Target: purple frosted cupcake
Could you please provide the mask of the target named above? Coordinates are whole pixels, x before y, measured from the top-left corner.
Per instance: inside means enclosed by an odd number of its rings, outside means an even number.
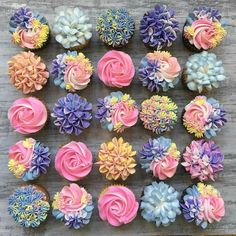
[[[76,94],[68,93],[66,97],[59,98],[53,109],[53,114],[52,112],[51,116],[56,119],[54,120],[54,124],[59,127],[59,132],[62,134],[66,133],[67,134],[73,134],[77,135],[81,134],[84,129],[89,127],[90,125],[90,121],[92,118],[92,104],[87,102],[88,101],[84,98],[83,98]]]

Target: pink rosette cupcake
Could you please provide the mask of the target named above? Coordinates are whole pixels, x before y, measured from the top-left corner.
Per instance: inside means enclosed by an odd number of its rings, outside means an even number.
[[[134,194],[129,188],[122,186],[113,185],[105,189],[101,194],[98,200],[98,206],[99,214],[100,218],[104,221],[107,221],[110,225],[114,226],[118,226],[129,223],[135,219],[139,206],[139,204],[136,199]]]
[[[42,129],[44,127],[47,120],[48,115],[46,106],[39,100],[36,98],[32,97],[28,97],[26,98],[21,98],[16,100],[12,105],[8,111],[8,118],[10,122],[11,125],[15,131],[20,133],[23,134],[28,134],[35,133]]]
[[[73,141],[69,143],[60,148],[56,155],[55,160],[55,168],[60,175],[70,181],[76,181],[80,180],[89,174],[92,168],[93,157],[91,152],[84,143]]]
[[[135,74],[135,70],[131,57],[127,54],[123,52],[114,50],[111,50],[106,53],[99,61],[97,65],[97,70],[98,76],[102,82],[106,85],[110,87],[116,87],[120,88],[129,86]]]

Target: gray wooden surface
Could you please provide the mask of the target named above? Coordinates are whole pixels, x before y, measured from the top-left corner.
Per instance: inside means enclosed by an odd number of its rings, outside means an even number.
[[[157,1],[145,0],[140,1],[136,0],[123,1],[111,0],[89,0],[85,1],[79,0],[30,0],[26,1],[8,0],[0,0],[0,111],[0,232],[0,236],[43,235],[47,236],[60,235],[155,235],[159,234],[166,235],[174,234],[178,235],[197,234],[231,234],[236,233],[236,182],[236,150],[235,146],[236,136],[235,130],[236,126],[236,95],[235,91],[236,85],[235,75],[236,71],[236,46],[235,42],[236,34],[235,28],[236,18],[236,0],[210,0],[206,1],[168,0],[159,2],[174,7],[176,15],[182,26],[189,11],[195,6],[206,3],[219,8],[229,24],[227,38],[221,46],[213,51],[224,61],[225,70],[229,80],[223,83],[221,88],[210,94],[223,103],[228,113],[228,123],[218,137],[214,139],[220,146],[225,155],[224,170],[220,177],[214,185],[220,190],[225,200],[226,215],[220,223],[213,224],[204,231],[192,224],[188,224],[180,215],[176,222],[167,227],[156,228],[154,224],[148,223],[141,218],[139,213],[135,220],[128,225],[117,228],[112,227],[99,219],[96,207],[90,224],[80,231],[69,230],[62,223],[57,221],[50,215],[47,222],[35,230],[24,229],[17,225],[7,213],[7,199],[14,189],[22,184],[21,180],[16,179],[7,169],[7,159],[8,147],[24,137],[12,131],[7,120],[7,110],[13,101],[22,96],[9,82],[7,74],[7,61],[15,54],[22,50],[10,43],[10,35],[8,31],[8,25],[9,17],[16,8],[27,5],[34,10],[38,10],[46,16],[51,24],[53,19],[56,7],[65,4],[69,6],[79,6],[89,14],[94,27],[98,15],[108,8],[113,7],[126,7],[134,18],[136,23],[136,30],[134,38],[123,50],[131,55],[137,69],[140,59],[148,52],[140,40],[138,31],[139,21],[146,10],[154,7]],[[51,149],[53,159],[58,148],[71,140],[79,140],[85,142],[92,151],[95,160],[100,144],[116,135],[101,129],[99,122],[93,118],[91,127],[78,137],[67,136],[59,134],[58,129],[53,125],[51,120],[45,129],[33,136],[48,145]],[[110,183],[100,175],[95,165],[90,175],[79,183],[87,188],[92,193],[96,204],[100,191]],[[54,160],[47,175],[40,178],[36,183],[42,184],[52,196],[68,182],[57,174],[54,168]],[[145,130],[140,121],[136,126],[124,132],[122,136],[138,150],[141,146],[150,136],[155,137],[151,132]],[[93,81],[85,90],[79,93],[95,105],[97,98],[106,96],[111,90],[104,86],[98,79],[95,71]],[[133,190],[139,199],[144,185],[149,184],[152,180],[138,165],[136,174],[128,179],[125,184]],[[57,87],[50,81],[44,89],[34,95],[44,100],[48,105],[50,110],[59,97],[66,95],[66,92]],[[95,31],[90,46],[83,51],[92,61],[95,68],[98,61],[108,49],[98,39]],[[184,89],[181,83],[176,88],[166,93],[179,105],[179,116],[184,106],[196,95]],[[181,152],[190,142],[192,137],[187,134],[179,119],[178,123],[173,131],[164,136],[173,138]],[[141,86],[136,75],[131,86],[123,91],[130,93],[139,104],[145,99],[151,96],[151,93]],[[58,54],[65,51],[51,38],[49,45],[45,48],[37,52],[45,61],[50,69],[51,60]],[[175,176],[167,182],[180,191],[192,183],[189,177],[180,166]],[[191,52],[184,47],[181,41],[181,35],[170,49],[173,55],[177,57],[183,66]]]

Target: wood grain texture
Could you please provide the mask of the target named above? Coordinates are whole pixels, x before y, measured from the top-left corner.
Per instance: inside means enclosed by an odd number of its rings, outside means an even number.
[[[166,235],[174,234],[179,235],[201,234],[215,235],[236,233],[236,160],[235,156],[236,124],[236,82],[235,78],[236,70],[236,45],[235,41],[236,35],[235,26],[236,20],[236,0],[207,0],[208,5],[218,7],[228,22],[228,36],[221,46],[213,51],[223,60],[228,80],[222,84],[221,88],[210,94],[224,104],[228,114],[228,123],[220,134],[214,139],[220,146],[225,155],[224,170],[220,177],[214,185],[220,190],[225,200],[226,210],[226,215],[220,223],[213,224],[203,231],[194,225],[186,223],[180,215],[176,222],[167,227],[156,228],[154,224],[145,222],[139,214],[135,220],[128,225],[117,228],[113,228],[99,219],[98,212],[95,208],[91,223],[80,231],[69,230],[62,223],[57,221],[50,215],[48,221],[35,230],[23,229],[15,223],[7,213],[7,197],[23,182],[17,179],[8,171],[7,164],[8,147],[24,137],[12,131],[7,118],[7,110],[13,101],[22,96],[9,82],[7,74],[7,61],[21,49],[11,43],[8,28],[9,17],[16,8],[27,5],[34,10],[38,10],[46,16],[51,24],[55,14],[55,8],[64,4],[68,6],[79,6],[89,14],[94,27],[98,15],[108,8],[113,7],[123,7],[127,8],[136,21],[136,30],[135,35],[129,44],[122,50],[130,54],[137,69],[141,58],[146,54],[147,50],[140,41],[138,29],[140,19],[145,11],[153,7],[158,1],[150,0],[144,0],[140,1],[134,0],[119,1],[115,0],[36,0],[21,1],[13,0],[1,0],[0,13],[0,27],[1,31],[0,42],[0,149],[0,162],[1,166],[0,175],[0,236],[31,236],[38,235],[42,236],[65,235]],[[45,129],[33,136],[48,145],[51,149],[53,159],[58,148],[71,140],[79,140],[85,142],[92,151],[95,160],[99,146],[103,142],[112,138],[115,134],[103,130],[97,120],[93,119],[91,127],[78,137],[59,134],[58,129],[53,125],[51,120]],[[136,126],[125,131],[122,135],[137,151],[150,136],[155,137],[152,133],[144,129],[140,121]],[[102,189],[110,183],[99,174],[95,166],[90,174],[85,180],[78,182],[94,195],[95,204]],[[181,22],[181,28],[188,13],[194,6],[207,3],[206,1],[186,0],[167,0],[158,2],[174,7],[177,19]],[[47,175],[40,178],[36,183],[42,184],[52,196],[68,182],[57,174],[54,168],[54,160]],[[98,79],[96,73],[92,83],[84,90],[79,93],[95,105],[97,98],[106,96],[112,90],[104,86]],[[43,90],[33,95],[45,101],[50,109],[59,97],[66,95],[66,92],[57,87],[50,81]],[[144,185],[149,184],[152,180],[138,165],[136,174],[128,179],[125,184],[133,190],[139,199]],[[98,39],[95,31],[90,46],[83,51],[92,61],[95,68],[98,61],[108,49]],[[177,87],[167,93],[179,106],[179,116],[184,106],[196,95],[186,90],[180,82]],[[173,139],[181,151],[189,144],[193,137],[187,134],[179,119],[178,123],[173,131],[164,135]],[[131,87],[122,90],[129,93],[139,104],[145,99],[153,95],[142,87],[136,75]],[[65,51],[51,38],[48,47],[36,52],[46,61],[48,67],[57,54]],[[172,179],[166,182],[181,191],[191,184],[190,176],[179,166],[177,173]],[[169,50],[180,62],[182,67],[191,53],[183,45],[179,34],[179,38]]]

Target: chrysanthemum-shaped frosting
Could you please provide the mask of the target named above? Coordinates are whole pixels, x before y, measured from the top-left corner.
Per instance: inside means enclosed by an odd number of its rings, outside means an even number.
[[[193,100],[189,103],[189,104],[185,106],[185,111],[183,117],[183,123],[189,133],[193,134],[198,138],[205,136],[206,138],[210,138],[216,136],[217,134],[221,129],[227,121],[225,115],[226,117],[226,113],[222,105],[220,105],[218,101],[213,98],[207,98],[204,96],[198,96]]]
[[[83,98],[76,94],[68,93],[67,96],[63,97],[59,99],[58,100],[53,109],[53,111],[51,115],[55,120],[54,119],[54,124],[59,127],[59,132],[63,134],[66,133],[66,134],[70,134],[75,133],[73,134],[79,135],[84,129],[89,127],[90,125],[90,121],[92,118],[91,109],[92,111],[92,104],[87,102],[88,101],[84,98]]]
[[[192,179],[198,178],[201,181],[206,181],[210,179],[211,180],[215,181],[218,176],[219,172],[223,170],[223,165],[224,157],[220,150],[219,146],[215,144],[215,142],[211,140],[205,141],[207,140],[202,139],[200,140],[192,141],[190,145],[186,147],[186,149],[183,155],[184,162],[180,163],[184,166],[186,171],[190,174]]]
[[[32,138],[28,138],[26,139],[18,142],[12,146],[10,147],[8,156],[9,160],[8,165],[9,169],[17,178],[21,178],[25,181],[33,180],[37,178],[42,174],[46,174],[48,168],[51,160],[50,155],[49,148]]]
[[[118,9],[109,9],[104,13],[98,17],[98,22],[96,28],[96,30],[98,33],[99,38],[106,44],[113,47],[120,47],[126,45],[133,35],[134,33],[135,28],[135,24],[133,19],[127,11],[126,9],[122,8]]]
[[[67,51],[69,52],[57,55],[57,58],[53,60],[52,64],[51,73],[52,79],[54,80],[54,84],[58,86],[71,92],[74,92],[78,90],[81,90],[87,87],[93,72],[93,68],[91,63],[88,58],[87,59],[83,53],[77,53],[77,51],[71,51],[73,52]]]
[[[176,19],[174,15],[174,10],[172,9],[168,9],[166,5],[156,5],[154,10],[150,10],[145,13],[141,21],[140,22],[140,35],[142,40],[144,44],[154,48],[154,46],[158,50],[162,49],[162,48],[171,46],[173,41],[175,41],[177,37],[177,33],[179,30],[179,23]]]
[[[176,85],[178,81],[179,74],[181,70],[180,66],[177,60],[177,58],[173,57],[172,57],[170,53],[166,51],[154,51],[153,53],[149,53],[141,60],[139,68],[139,78],[141,81],[143,86],[145,87],[149,90],[153,92],[159,92],[159,90],[167,91],[168,90]]]
[[[28,97],[24,98],[16,99],[8,111],[8,118],[10,122],[10,123],[14,130],[22,134],[28,134],[35,133],[42,129],[46,123],[48,114],[47,115],[47,110],[45,106],[41,101],[36,98],[32,97]]]
[[[98,206],[99,214],[100,218],[104,221],[106,221],[113,226],[118,226],[129,223],[135,219],[139,207],[139,203],[137,201],[133,192],[128,188],[124,186],[112,185],[114,186],[110,186],[104,190],[103,191],[100,196],[98,200]]]
[[[22,8],[17,9],[11,17],[10,20],[9,24],[10,26],[10,30],[9,30],[12,35],[12,41],[16,44],[23,48],[32,49],[38,49],[43,47],[47,41],[49,36],[49,28],[48,23],[45,17],[40,14],[36,12],[31,11],[29,8],[25,7],[20,7]]]
[[[47,71],[46,66],[40,57],[29,51],[30,52],[22,52],[12,57],[8,63],[8,73],[10,81],[17,89],[22,91],[25,94],[31,93],[42,89],[45,84],[46,84],[49,77],[49,72]]]
[[[134,100],[128,94],[124,94],[121,92],[113,92],[109,95],[102,99],[102,98],[98,99],[96,116],[100,121],[102,127],[110,131],[123,132],[124,130],[125,129],[135,125],[138,119],[138,109],[136,104]]]
[[[55,36],[56,41],[60,43],[64,48],[69,49],[81,49],[87,45],[90,40],[92,36],[92,25],[88,16],[84,14],[84,13],[81,9],[77,7],[73,8],[69,8],[61,7],[63,8],[58,8],[57,14],[54,20],[53,26],[52,29],[53,33]]]
[[[21,225],[21,226],[29,228],[30,227],[35,228],[39,226],[42,222],[46,220],[48,213],[50,209],[49,200],[48,196],[45,190],[41,187],[39,187],[35,185],[29,185],[21,187],[20,187],[16,189],[14,193],[9,197],[8,202],[8,211],[15,221]]]
[[[163,132],[171,130],[174,126],[177,121],[177,111],[178,107],[177,106],[171,99],[166,96],[162,96],[157,95],[153,96],[149,99],[144,100],[141,105],[140,118],[143,122],[144,127],[149,130],[151,130],[156,133],[159,134]]]
[[[135,172],[136,161],[135,160],[136,151],[134,151],[132,147],[129,143],[124,141],[122,137],[118,139],[116,137],[111,140],[111,141],[101,144],[100,149],[98,153],[98,159],[96,163],[99,167],[99,169],[100,173],[104,174],[108,180],[115,180],[122,179],[123,181],[127,179],[129,175],[134,174]]]
[[[181,214],[180,206],[178,198],[179,198],[179,193],[172,187],[162,182],[156,183],[158,182],[152,182],[151,185],[146,186],[144,189],[143,195],[141,198],[141,205],[140,203],[141,213],[142,217],[149,222],[155,222],[157,227],[161,226],[159,225],[167,226],[171,223],[175,221],[176,217]]]
[[[56,219],[64,222],[66,226],[70,228],[79,229],[83,227],[88,224],[89,224],[92,214],[94,207],[92,198],[91,194],[87,192],[84,188],[79,186],[79,185],[73,183],[68,186],[64,186],[61,191],[56,193],[52,204],[52,209],[53,207],[52,213],[53,215]]]
[[[222,20],[220,14],[218,10],[211,7],[203,6],[199,6],[194,9],[188,16],[184,27],[183,34],[184,42],[189,46],[198,51],[207,50],[214,48],[220,44],[223,39],[226,35],[225,25]]]
[[[161,137],[153,139],[150,138],[148,142],[143,145],[142,149],[139,153],[140,157],[140,163],[142,168],[146,170],[146,172],[152,172],[153,175],[161,180],[163,180],[167,178],[172,178],[175,173],[179,162],[180,154],[180,153],[177,148],[175,143],[172,143],[171,139]]]
[[[205,185],[202,183],[198,183],[197,185],[193,185],[187,188],[183,194],[183,198],[181,202],[181,208],[184,218],[189,222],[195,222],[197,226],[201,226],[204,230],[208,225],[209,223],[213,223],[215,221],[219,222],[225,214],[224,200],[220,195],[219,191],[210,185]]]

